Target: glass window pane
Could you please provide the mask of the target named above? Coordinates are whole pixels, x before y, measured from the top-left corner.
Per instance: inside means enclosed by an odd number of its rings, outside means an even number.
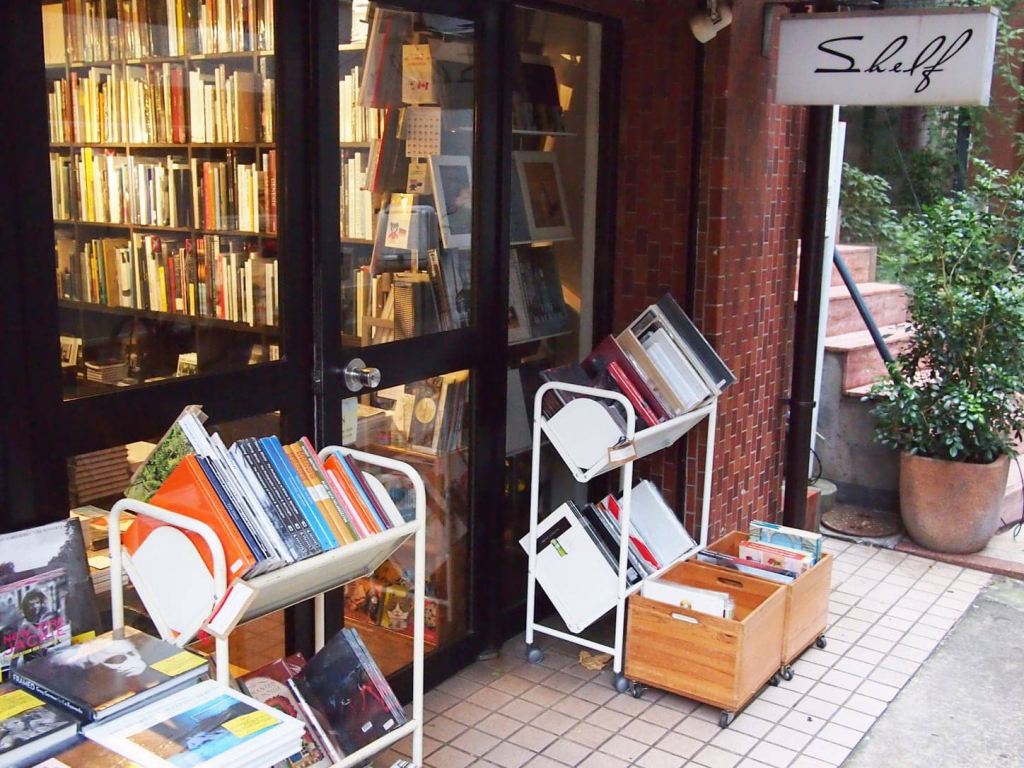
[[[339,106],[342,281],[342,333],[347,346],[365,346],[468,326],[472,243],[474,87],[474,24],[437,14],[423,14],[383,9],[375,3],[340,3]]]
[[[49,109],[51,198],[54,222],[55,264],[65,399],[173,377],[224,371],[278,358],[279,332],[275,108],[272,0],[225,0],[194,14],[188,0],[126,4],[101,0],[70,0],[42,5]]]
[[[462,637],[468,629],[469,466],[468,409],[470,374],[466,370],[382,390],[347,401],[345,439],[352,447],[407,462],[422,475],[427,495],[426,647],[428,652]],[[345,624],[356,627],[386,675],[409,664],[412,658],[412,591],[414,572],[414,547],[410,541],[370,576],[345,587]],[[402,476],[365,466],[385,485],[404,517],[411,520],[415,514],[414,499]]]

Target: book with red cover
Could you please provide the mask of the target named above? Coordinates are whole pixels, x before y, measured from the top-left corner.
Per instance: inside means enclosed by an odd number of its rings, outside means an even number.
[[[672,418],[670,413],[623,351],[613,336],[608,335],[581,364],[583,368],[592,379],[601,380],[606,372],[630,400],[641,417],[650,425],[662,422]],[[617,375],[617,371],[621,371],[621,375]]]

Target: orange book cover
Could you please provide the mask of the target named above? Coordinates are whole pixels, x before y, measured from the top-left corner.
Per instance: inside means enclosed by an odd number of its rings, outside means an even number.
[[[314,501],[332,532],[340,544],[346,544],[355,542],[355,536],[343,522],[334,503],[329,497],[328,490],[316,475],[301,449],[294,444],[283,446],[286,456],[294,467],[299,477]]]
[[[331,454],[325,463],[325,467],[333,472],[342,486],[345,496],[357,513],[365,526],[374,533],[378,533],[382,530],[374,515],[367,507],[358,491],[354,486],[350,477],[337,457]]]
[[[228,580],[248,573],[257,562],[197,460],[195,455],[187,455],[167,478],[159,490],[150,500],[151,504],[202,522],[210,526],[218,537],[224,550]],[[134,555],[149,533],[166,524],[143,515],[138,517],[124,534],[123,541],[129,555]],[[203,538],[194,532],[185,532],[196,547],[208,569],[213,573],[212,555]]]
[[[294,444],[296,451],[304,456],[315,475],[324,485],[328,493],[330,503],[338,510],[341,521],[353,536],[353,540],[357,540],[361,537],[350,517],[353,511],[347,503],[344,494],[340,493],[332,481],[328,476],[324,465],[321,461],[316,450],[307,437],[303,438]]]

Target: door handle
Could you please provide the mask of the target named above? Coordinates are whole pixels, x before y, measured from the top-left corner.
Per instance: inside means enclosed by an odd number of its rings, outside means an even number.
[[[379,369],[367,366],[361,358],[354,358],[346,365],[342,372],[344,381],[350,392],[358,392],[365,388],[374,389],[381,384],[381,374]]]

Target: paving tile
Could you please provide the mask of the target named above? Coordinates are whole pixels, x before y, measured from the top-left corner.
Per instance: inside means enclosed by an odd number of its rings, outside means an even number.
[[[698,703],[690,699],[669,693],[661,698],[657,703],[685,714],[692,712],[698,707]]]
[[[824,683],[819,683],[809,692],[811,696],[829,701],[835,704],[842,704],[849,696],[852,691]]]
[[[847,673],[834,668],[824,675],[821,679],[821,684],[825,684],[851,691],[856,689],[864,679],[863,675]]]
[[[521,697],[543,707],[551,707],[557,702],[564,698],[567,693],[548,686],[546,681],[545,684],[536,686]]]
[[[902,644],[898,644],[890,650],[892,656],[918,662],[922,662],[926,660],[931,652],[915,648]]]
[[[597,709],[597,705],[571,695],[565,697],[554,704],[551,708],[556,711],[579,720],[583,720]]]
[[[438,685],[436,689],[462,700],[464,700],[484,687],[480,684],[460,676],[454,676]]]
[[[660,749],[652,748],[635,761],[634,765],[644,768],[680,768],[688,764],[685,759]]]
[[[786,707],[791,707],[795,702],[801,698],[801,694],[787,687],[779,686],[769,687],[760,694],[759,699],[767,701]]]
[[[674,730],[675,732],[706,742],[710,740],[721,730],[718,725],[696,717],[689,717],[677,725]]]
[[[574,719],[551,710],[546,710],[532,720],[531,724],[556,735],[563,735],[569,730],[577,724]]]
[[[831,722],[862,733],[869,730],[876,720],[874,716],[860,712],[848,707],[843,707],[834,714]]]
[[[717,748],[713,746],[707,746],[696,755],[693,759],[693,763],[697,765],[706,766],[709,768],[731,768],[743,759],[740,755]]]
[[[499,739],[476,729],[470,728],[465,731],[449,743],[450,745],[476,757],[482,757],[488,752],[500,743]]]
[[[800,677],[816,680],[821,678],[829,669],[829,667],[823,666],[801,658],[793,664],[794,674]]]
[[[620,694],[616,694],[604,705],[607,707],[616,711],[635,717],[652,705],[651,702],[646,700],[634,698],[631,696]]]
[[[595,726],[585,722],[579,722],[564,733],[564,737],[593,749],[597,748],[612,736],[612,732]]]
[[[765,736],[764,741],[798,752],[810,741],[812,735],[780,724]]]
[[[521,698],[514,700],[501,709],[502,714],[522,722],[528,722],[532,720],[542,712],[545,708]]]
[[[872,698],[856,692],[844,705],[847,708],[876,717],[880,716],[884,712],[887,707],[887,703],[878,699]]]
[[[719,722],[722,709],[705,704],[701,704],[693,712],[691,716],[716,724]]]
[[[649,746],[654,744],[668,732],[668,728],[652,724],[636,718],[620,731],[622,735],[636,740]]]
[[[584,681],[559,671],[544,680],[544,685],[564,694],[572,693],[585,684]]]
[[[465,699],[467,702],[494,711],[499,710],[504,706],[513,700],[513,696],[509,694],[493,688],[483,688]]]
[[[840,766],[849,754],[851,750],[836,743],[821,739],[813,739],[804,749],[803,754],[807,756],[821,760],[831,766]]]
[[[650,745],[627,737],[623,735],[615,735],[599,747],[600,751],[626,761],[631,762],[637,758],[646,751]]]
[[[734,731],[731,728],[721,729],[719,733],[710,740],[710,744],[717,747],[739,755],[744,755],[752,749],[758,742],[756,738],[740,732]]]
[[[878,668],[871,673],[867,678],[873,681],[898,688],[902,688],[910,680],[910,674],[904,673],[882,668]]]
[[[484,732],[501,739],[507,738],[522,727],[522,723],[512,718],[500,713],[492,713],[478,723],[475,727]]]
[[[803,754],[798,756],[790,766],[790,768],[829,768],[830,764],[809,756]]]
[[[814,735],[822,728],[826,721],[825,719],[817,716],[794,710],[788,713],[783,719],[779,725],[796,730],[809,735]]]
[[[604,708],[599,708],[588,717],[588,721],[592,724],[614,732],[619,730],[629,723],[632,719],[629,715]]]
[[[773,727],[773,723],[750,714],[746,710],[736,717],[729,727],[730,730],[746,734],[757,738],[761,738]]]
[[[783,685],[786,690],[791,690],[801,694],[805,694],[815,685],[817,681],[811,678],[794,674],[793,680],[785,681]]]
[[[464,701],[445,711],[445,717],[449,718],[466,726],[473,726],[486,717],[490,713],[487,709],[471,703]]]
[[[879,683],[868,680],[861,684],[856,693],[858,693],[887,702],[891,702],[895,697],[899,691],[899,689]]]
[[[879,663],[879,668],[891,670],[909,675],[913,675],[921,666],[920,662],[904,659],[894,656],[888,656]]]
[[[555,741],[543,750],[542,754],[546,756],[568,765],[574,766],[581,762],[586,757],[591,754],[591,750],[585,746],[563,739],[555,739]]]
[[[519,696],[534,687],[534,683],[514,674],[507,674],[492,682],[489,687],[496,689],[514,696]]]
[[[660,750],[685,758],[692,757],[704,744],[703,740],[699,741],[683,733],[673,732],[668,732],[655,746]]]
[[[786,708],[761,699],[757,699],[744,710],[755,716],[769,721],[773,723],[778,723],[788,710]]]
[[[437,716],[424,723],[424,734],[441,742],[447,742],[453,739],[466,730],[466,725],[444,716]]]
[[[794,705],[794,710],[817,717],[823,720],[828,720],[839,708],[839,704],[810,696],[806,696]],[[854,698],[858,695],[854,693]]]
[[[626,768],[629,764],[628,762],[609,755],[598,752],[591,755],[580,764],[580,768]]]
[[[525,764],[525,768],[564,768],[564,764],[543,755],[538,755]]]
[[[519,768],[533,758],[535,753],[517,745],[509,742],[502,742],[486,755],[488,760],[503,768]],[[438,766],[445,766],[445,764],[439,762]]]
[[[475,762],[474,757],[450,746],[445,746],[431,756],[431,762],[438,766],[443,766],[446,768],[465,768]]]
[[[518,667],[513,670],[512,674],[529,681],[536,683],[542,682],[554,674],[554,670],[548,668],[540,665],[527,662]]]
[[[585,684],[574,691],[572,694],[578,698],[596,705],[602,705],[606,703],[615,696],[619,695],[616,691],[609,686],[592,682]]]
[[[432,713],[440,713],[460,702],[460,699],[437,689],[434,689],[425,694],[423,701],[425,711]]]
[[[544,658],[538,663],[542,666],[555,670],[561,670],[570,665],[578,663],[578,657],[567,654],[557,650],[549,650],[545,652]]]
[[[785,748],[777,745],[761,741],[750,753],[749,757],[753,759],[775,768],[786,768],[797,756],[797,752]]]
[[[863,678],[867,677],[870,672],[875,668],[875,662],[870,663],[853,658],[852,655],[855,651],[873,653],[864,649],[854,648],[835,665],[834,670]],[[829,682],[827,678],[823,678],[823,682]],[[881,653],[877,655],[881,658]]]
[[[559,737],[530,725],[523,726],[506,738],[507,741],[535,752],[541,752]]]
[[[668,729],[671,729],[681,721],[684,715],[682,713],[665,706],[659,703],[655,703],[638,716],[638,721],[648,723]]]

